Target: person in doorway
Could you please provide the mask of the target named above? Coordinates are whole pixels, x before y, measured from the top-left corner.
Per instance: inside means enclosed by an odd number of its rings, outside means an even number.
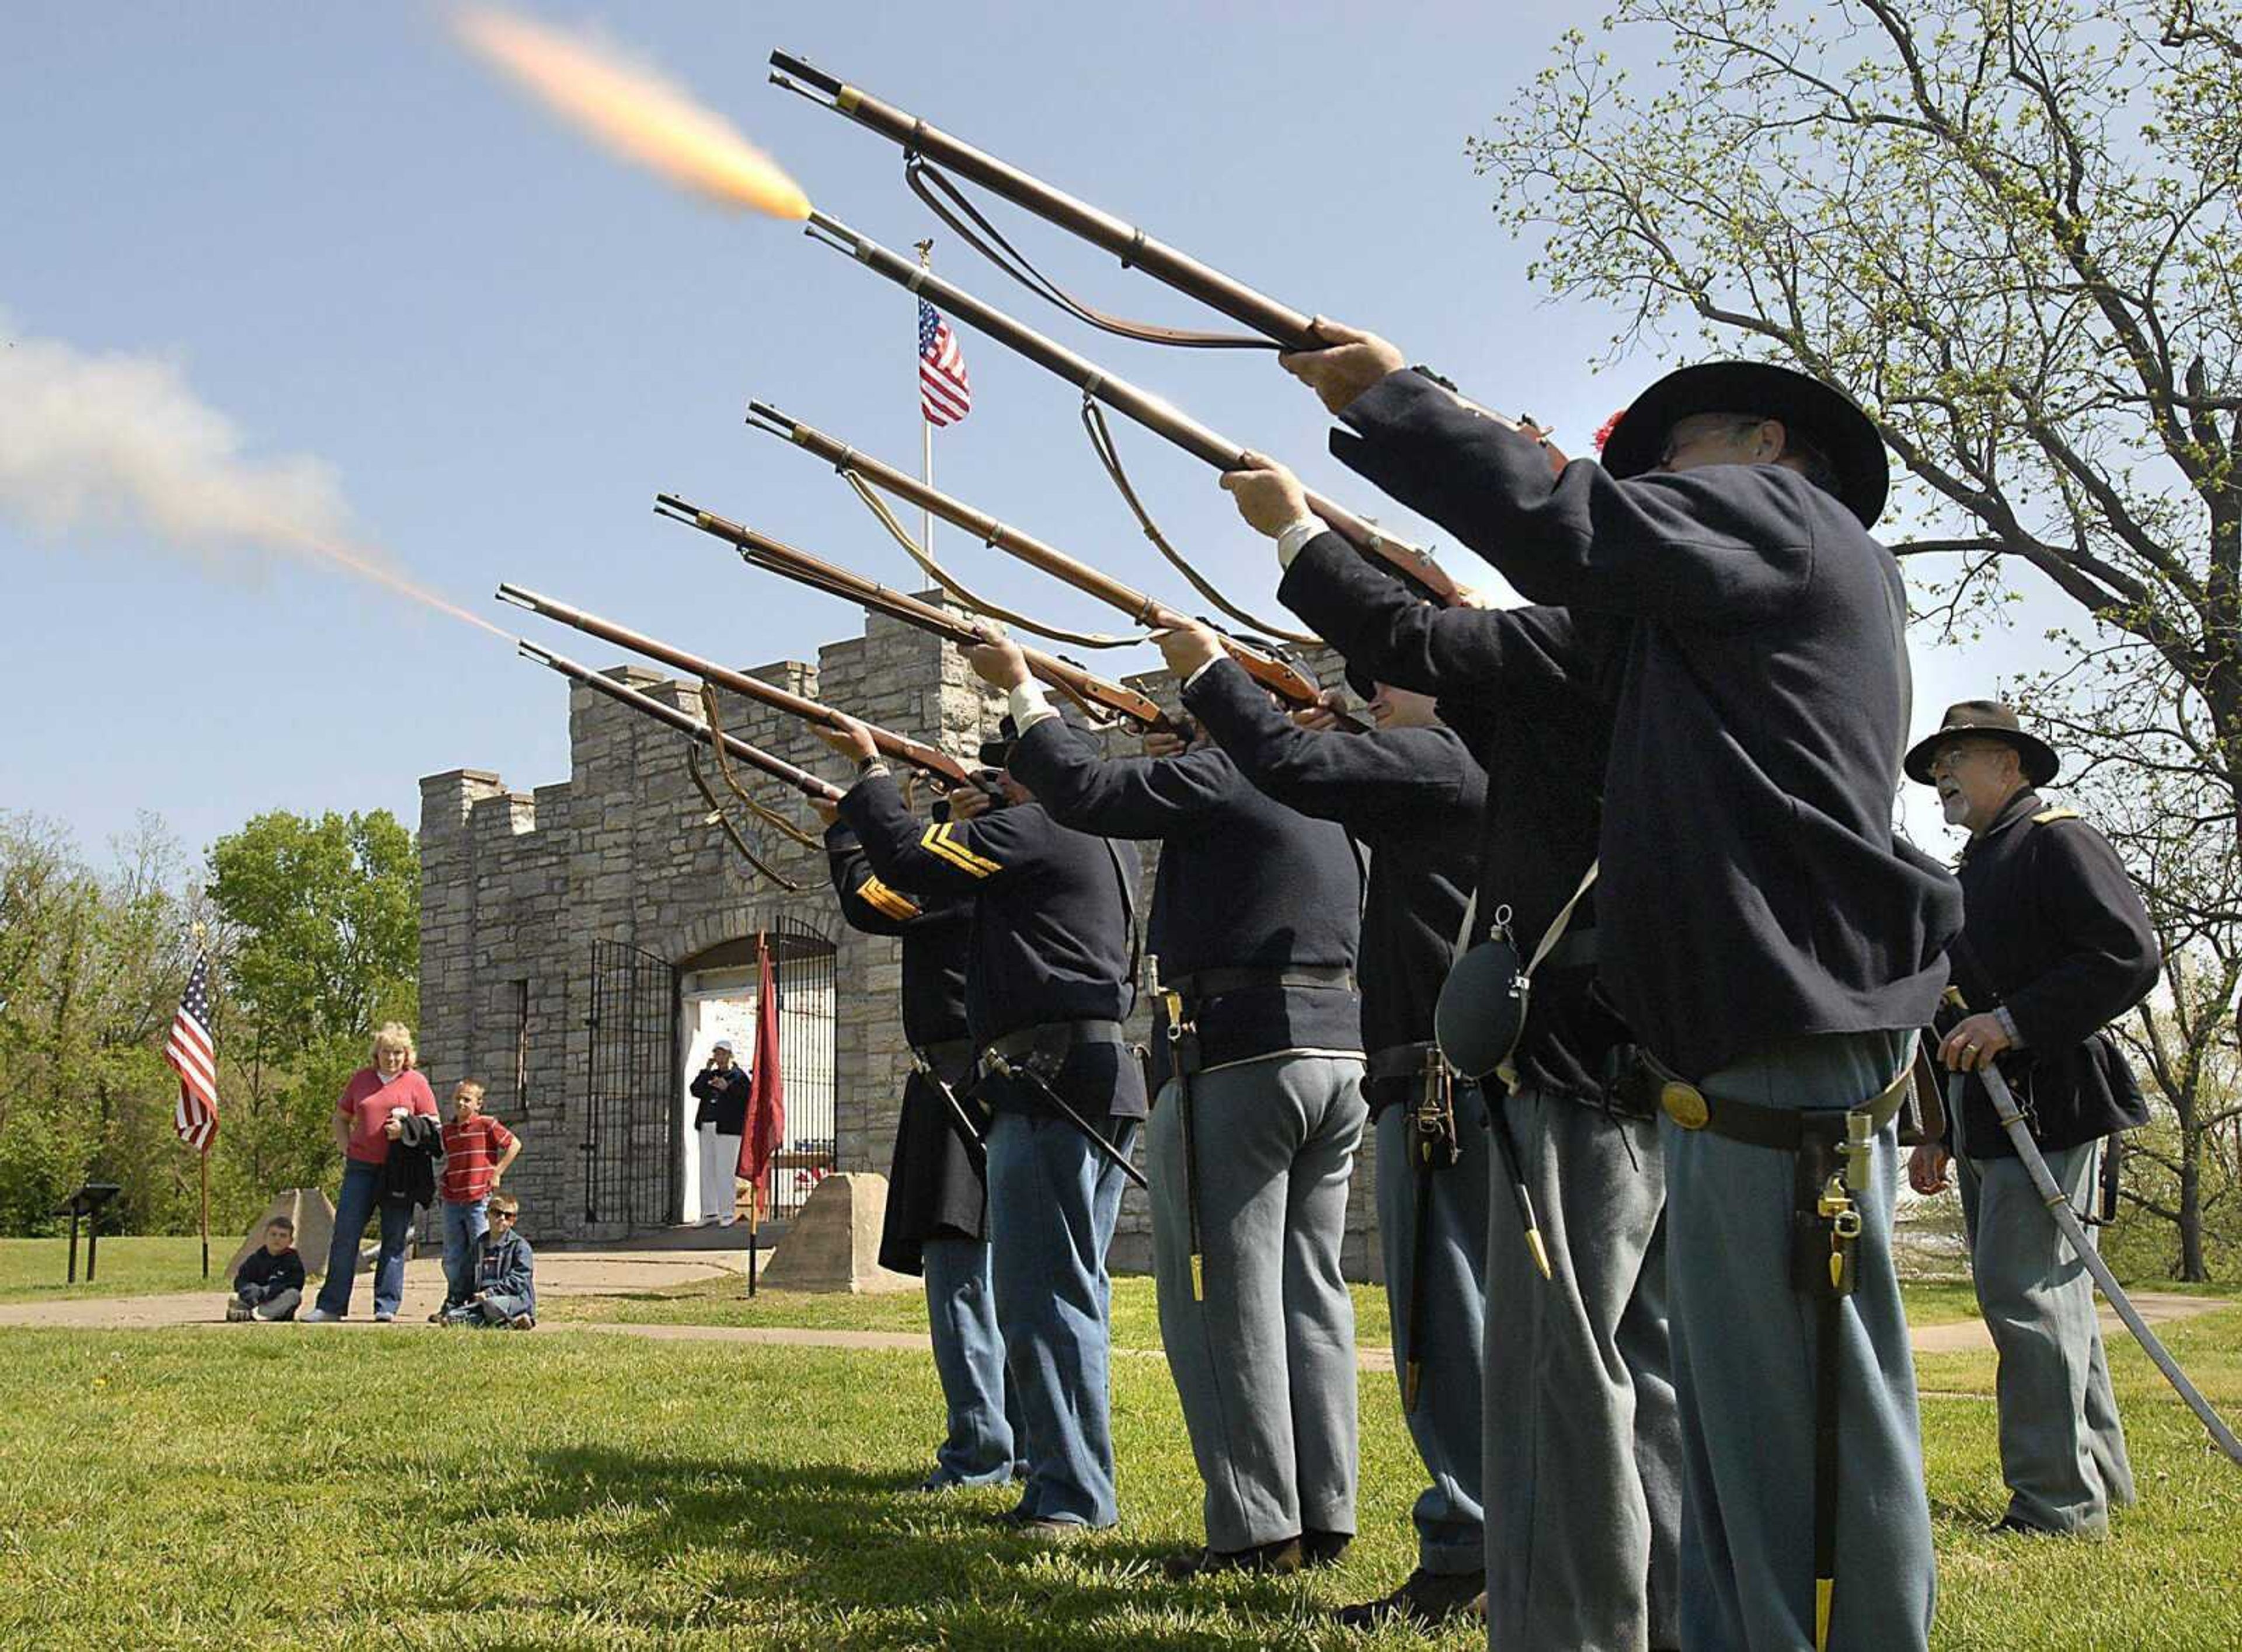
[[[737,1220],[736,1173],[751,1085],[749,1070],[735,1062],[731,1041],[720,1038],[689,1087],[699,1103],[694,1121],[700,1145],[701,1222],[728,1227]]]

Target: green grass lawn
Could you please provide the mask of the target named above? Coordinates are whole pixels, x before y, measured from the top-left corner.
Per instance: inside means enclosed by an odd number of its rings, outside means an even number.
[[[69,1252],[68,1239],[0,1239],[0,1302],[146,1294],[205,1288],[200,1265],[200,1241],[198,1236],[104,1236],[98,1246],[97,1278],[90,1286],[85,1280],[85,1239],[80,1233],[77,1284],[65,1286]],[[239,1240],[237,1236],[212,1233],[211,1287],[224,1293],[225,1266]]]
[[[1113,1369],[1124,1524],[1066,1552],[1042,1553],[984,1523],[1008,1499],[997,1489],[926,1500],[900,1491],[926,1467],[941,1408],[930,1363],[916,1353],[804,1350],[567,1335],[321,1332],[281,1326],[178,1332],[0,1334],[0,1646],[54,1648],[1009,1648],[1177,1649],[1471,1647],[1474,1636],[1352,1635],[1322,1623],[1319,1608],[1388,1588],[1409,1565],[1406,1510],[1417,1481],[1390,1378],[1364,1375],[1362,1534],[1342,1569],[1307,1580],[1172,1587],[1158,1577],[1157,1556],[1197,1539],[1198,1483],[1169,1380],[1157,1360],[1120,1360]],[[1930,1492],[1942,1563],[1940,1649],[2231,1649],[2242,1644],[2242,1473],[2219,1461],[2143,1358],[2128,1346],[2111,1349],[2144,1496],[2105,1545],[1997,1541],[1980,1534],[1999,1508],[1989,1358],[1958,1354],[1923,1360]],[[2227,1414],[2242,1414],[2242,1307],[2168,1327],[2170,1343]]]

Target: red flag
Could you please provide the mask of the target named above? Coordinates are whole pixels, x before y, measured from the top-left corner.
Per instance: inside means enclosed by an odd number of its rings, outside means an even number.
[[[780,1059],[779,1006],[775,979],[765,936],[758,935],[759,989],[753,1068],[737,1174],[750,1184],[759,1209],[769,1209],[767,1181],[772,1161],[782,1144],[785,1128],[783,1079]]]

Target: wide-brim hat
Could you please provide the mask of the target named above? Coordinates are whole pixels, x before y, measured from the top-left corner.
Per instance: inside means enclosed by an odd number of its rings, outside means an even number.
[[[1923,784],[1933,784],[1930,764],[1935,751],[1957,734],[1965,733],[2007,743],[2018,752],[2025,781],[2036,789],[2052,780],[2060,768],[2059,755],[2050,745],[2023,729],[2017,713],[2006,704],[1992,701],[1971,701],[1954,704],[1947,709],[1939,729],[1910,749],[1903,759],[1903,769],[1909,777]]]
[[[1883,444],[1872,421],[1849,398],[1813,377],[1764,362],[1728,361],[1700,364],[1674,371],[1646,389],[1614,423],[1600,458],[1604,468],[1615,477],[1628,478],[1651,472],[1659,464],[1668,434],[1677,420],[1697,413],[1730,413],[1775,419],[1827,456],[1836,474],[1838,496],[1865,527],[1873,527],[1884,508],[1890,488],[1890,465]]]
[[[990,769],[1002,769],[1008,766],[1012,749],[1018,738],[1018,731],[1014,718],[1007,713],[1000,721],[997,739],[982,741],[977,749],[977,758],[981,764]]]

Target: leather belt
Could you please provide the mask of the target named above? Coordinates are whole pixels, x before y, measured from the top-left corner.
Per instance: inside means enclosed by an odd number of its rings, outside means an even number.
[[[1622,1097],[1647,1111],[1655,1108],[1685,1130],[1702,1130],[1751,1145],[1796,1152],[1813,1136],[1829,1133],[1833,1122],[1855,1113],[1866,1113],[1871,1135],[1896,1115],[1908,1091],[1913,1069],[1905,1066],[1883,1091],[1864,1101],[1841,1107],[1806,1109],[1775,1108],[1708,1094],[1638,1048],[1635,1063],[1620,1084]]]
[[[1237,967],[1204,970],[1165,982],[1165,990],[1175,992],[1196,1004],[1231,993],[1257,988],[1272,987],[1354,991],[1356,982],[1352,969],[1345,966],[1299,966],[1278,968]]]
[[[1083,1044],[1124,1044],[1127,1042],[1121,1022],[1107,1019],[1087,1019],[1037,1024],[1014,1031],[988,1042],[982,1051],[984,1061],[991,1055],[1015,1061],[1046,1051],[1062,1051]]]

